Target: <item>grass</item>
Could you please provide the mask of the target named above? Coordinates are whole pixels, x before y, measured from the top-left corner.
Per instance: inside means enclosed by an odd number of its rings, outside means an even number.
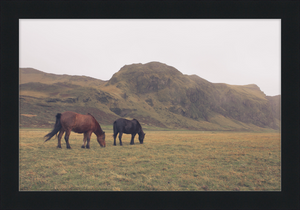
[[[71,133],[70,142],[72,149],[68,151],[63,143],[63,149],[56,149],[57,139],[52,139],[44,144],[43,137],[51,129],[20,129],[20,166],[19,187],[21,191],[151,191],[232,191],[236,190],[245,191],[281,191],[281,146],[279,133],[257,133],[182,131],[156,131],[149,128],[145,130],[146,135],[144,144],[140,144],[136,136],[134,145],[130,145],[130,135],[123,135],[123,146],[113,146],[112,130],[110,126],[101,126],[106,133],[106,148],[101,148],[97,142],[94,133],[91,140],[91,149],[81,149],[83,134]]]

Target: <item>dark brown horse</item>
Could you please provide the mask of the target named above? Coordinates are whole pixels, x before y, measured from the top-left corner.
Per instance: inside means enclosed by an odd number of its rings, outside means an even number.
[[[137,133],[139,134],[139,138],[140,144],[143,144],[145,134],[143,131],[142,127],[138,121],[139,120],[133,119],[134,120],[129,120],[122,118],[120,118],[113,122],[113,129],[114,135],[113,133],[114,140],[114,144],[116,147],[116,138],[118,133],[119,133],[119,137],[120,145],[122,145],[122,140],[121,140],[123,133],[132,135],[130,145],[134,144],[134,138]]]
[[[91,134],[94,132],[97,137],[97,140],[101,147],[105,147],[106,146],[105,139],[105,134],[96,120],[91,114],[84,115],[69,111],[67,111],[63,113],[58,113],[56,116],[56,122],[53,130],[44,137],[48,137],[45,141],[45,142],[49,140],[55,135],[59,132],[58,137],[58,143],[57,147],[61,149],[61,139],[64,133],[65,132],[66,132],[65,136],[66,146],[69,149],[71,149],[69,142],[69,138],[71,131],[78,133],[84,133],[84,136],[82,148],[90,148],[90,142]]]

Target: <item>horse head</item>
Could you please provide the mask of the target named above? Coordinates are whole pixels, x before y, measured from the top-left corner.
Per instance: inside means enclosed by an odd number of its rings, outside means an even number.
[[[140,133],[139,134],[139,141],[142,145],[143,144],[144,136],[145,138],[145,134],[146,133],[142,132]]]
[[[104,131],[101,135],[97,135],[97,140],[101,147],[105,147],[106,146],[105,139],[105,133]]]

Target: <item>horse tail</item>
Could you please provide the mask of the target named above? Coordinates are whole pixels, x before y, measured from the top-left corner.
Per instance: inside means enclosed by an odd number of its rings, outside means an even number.
[[[56,122],[52,131],[43,137],[48,137],[45,141],[45,142],[49,140],[61,130],[62,126],[60,121],[61,115],[61,113],[58,113],[56,116]]]

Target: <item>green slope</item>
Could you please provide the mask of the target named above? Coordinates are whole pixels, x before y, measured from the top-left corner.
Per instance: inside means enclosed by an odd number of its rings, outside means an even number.
[[[246,130],[279,129],[280,121],[280,97],[268,97],[255,85],[236,86],[232,85],[211,83],[195,75],[184,75],[173,67],[157,62],[152,62],[145,64],[134,64],[124,66],[107,81],[103,81],[88,77],[48,74],[32,69],[20,69],[20,96],[21,126],[28,126],[47,127],[53,124],[56,113],[71,110],[83,113],[91,112],[101,124],[110,124],[118,117],[135,118],[145,125],[167,128],[174,128],[198,130]]]

